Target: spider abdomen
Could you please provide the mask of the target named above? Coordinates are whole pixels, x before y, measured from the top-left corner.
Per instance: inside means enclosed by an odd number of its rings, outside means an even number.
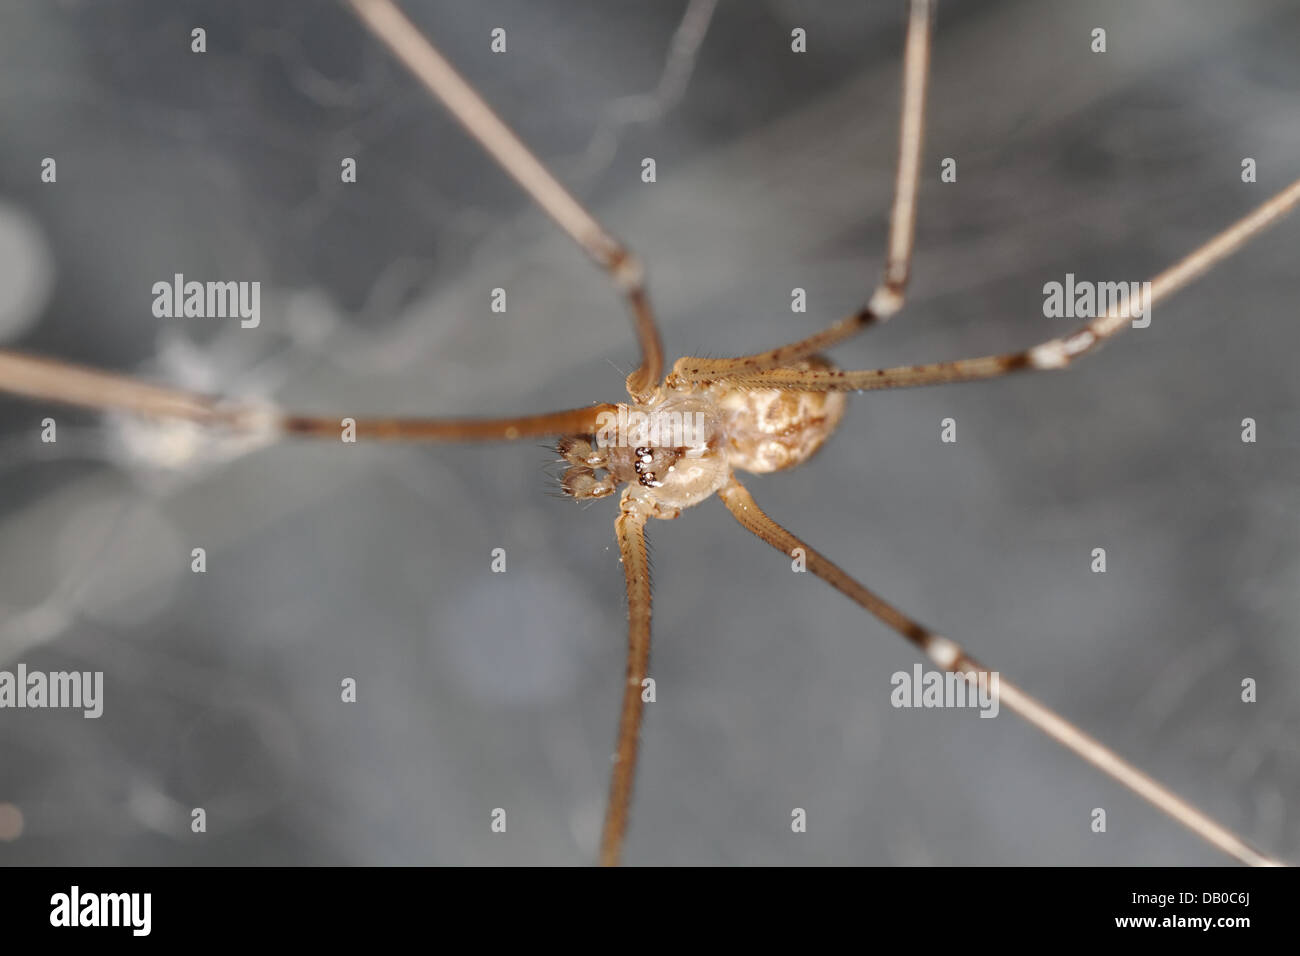
[[[718,392],[715,401],[724,416],[728,438],[728,457],[732,467],[750,472],[765,473],[791,468],[809,459],[821,446],[841,422],[848,396],[841,392],[820,392],[779,389],[750,389],[713,385]],[[790,364],[792,368],[803,370],[834,369],[833,364],[819,355]]]

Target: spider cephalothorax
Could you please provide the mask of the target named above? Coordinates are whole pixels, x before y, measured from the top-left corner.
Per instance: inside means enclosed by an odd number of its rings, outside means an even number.
[[[596,434],[563,437],[557,450],[571,466],[561,479],[564,492],[577,499],[605,498],[626,482],[629,495],[647,507],[647,514],[667,519],[711,496],[725,484],[734,468],[763,474],[796,466],[816,452],[841,421],[846,401],[843,393],[744,388],[722,383],[692,384],[669,377],[644,404],[623,404],[604,416]],[[814,357],[793,363],[790,368],[801,371],[833,369],[825,358]]]

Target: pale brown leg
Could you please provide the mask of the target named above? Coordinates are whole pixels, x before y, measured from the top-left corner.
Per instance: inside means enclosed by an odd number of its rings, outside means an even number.
[[[616,866],[619,862],[626,830],[635,774],[640,725],[643,713],[642,682],[647,675],[651,632],[651,603],[650,578],[644,533],[646,519],[625,490],[616,524],[616,531],[626,582],[628,605],[628,654],[622,708],[600,853],[601,866]]]
[[[921,162],[933,16],[935,7],[933,0],[911,0],[902,67],[902,94],[897,167],[884,274],[866,308],[805,339],[754,355],[725,359],[683,357],[674,364],[672,375],[680,382],[703,382],[730,379],[789,364],[832,347],[874,324],[886,321],[902,307],[911,267]]]
[[[391,0],[347,0],[363,23],[457,119],[511,177],[609,274],[629,302],[641,351],[641,366],[627,377],[627,390],[635,400],[643,401],[659,385],[663,372],[663,348],[644,283],[644,270],[639,260],[614,237],[567,191]]]
[[[855,371],[810,371],[775,369],[726,377],[747,387],[792,389],[810,391],[851,391],[922,386],[993,378],[1021,370],[1047,370],[1064,368],[1077,358],[1095,351],[1107,340],[1130,325],[1131,319],[1124,309],[1114,308],[1063,338],[1052,339],[1018,352],[937,363]],[[1264,204],[1152,279],[1146,308],[1182,289],[1300,204],[1300,180],[1295,181]]]
[[[41,358],[7,350],[0,350],[0,391],[30,399],[56,402],[102,410],[114,410],[214,425],[227,423],[229,413],[220,411],[216,399],[184,390],[149,383],[126,376],[55,360]]]
[[[599,429],[601,415],[617,414],[617,405],[603,404],[589,407],[525,416],[491,419],[356,419],[356,434],[359,440],[460,442],[480,441],[512,441],[525,438],[580,434],[592,434]],[[285,434],[332,438],[337,439],[342,431],[341,419],[285,415],[279,419],[279,427]]]
[[[998,674],[998,699],[1029,723],[1134,792],[1220,850],[1249,865],[1279,865],[1232,832],[1216,822],[1109,749]],[[748,491],[734,479],[718,493],[729,510],[746,529],[787,556],[799,547],[806,554],[806,567],[915,645],[941,669],[964,674],[971,682],[990,670],[970,657],[958,644],[934,632],[892,606],[761,511]]]
[[[185,390],[149,383],[128,376],[0,349],[0,391],[30,399],[79,406],[102,411],[119,411],[157,418],[186,420],[207,426],[278,435],[298,435],[339,439],[343,432],[342,418],[287,414],[272,405],[239,405]],[[617,406],[606,404],[528,416],[493,419],[354,419],[357,440],[466,441],[511,440],[552,435],[591,434],[597,431],[602,413],[617,414]]]

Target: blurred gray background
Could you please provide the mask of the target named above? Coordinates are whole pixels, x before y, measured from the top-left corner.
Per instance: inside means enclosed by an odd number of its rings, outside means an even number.
[[[624,602],[609,500],[585,507],[552,496],[551,453],[535,444],[427,447],[295,442],[255,452],[165,429],[0,399],[0,667],[104,670],[105,714],[0,711],[0,800],[21,810],[24,832],[0,845],[1,863],[588,864],[596,854],[624,665]],[[28,350],[325,414],[494,415],[617,400],[636,354],[622,305],[606,281],[334,2],[18,2],[0,10],[0,342]],[[1269,851],[1300,858],[1299,657],[1297,217],[1154,311],[1154,321],[1065,373],[855,397],[838,436],[805,468],[748,482],[761,506],[844,567]],[[747,534],[713,501],[653,527],[656,703],[648,708],[627,862],[641,864],[1223,864],[1225,858],[1004,711],[998,718],[890,707],[890,675],[916,659],[899,637]],[[644,257],[670,354],[740,354],[802,336],[861,305],[881,269],[895,150],[902,4],[723,0],[682,97],[646,123],[621,123],[631,98],[656,89],[683,2],[485,1],[406,4],[414,18],[572,189]],[[913,285],[904,314],[834,353],[846,368],[937,360],[1025,346],[1071,327],[1041,315],[1045,281],[1145,279],[1300,175],[1300,8],[1285,1],[1008,2],[940,4]],[[175,274],[262,281],[262,324],[153,318],[150,286]],[[338,183],[340,157],[358,158],[358,184]],[[57,157],[58,184],[38,182],[42,157]],[[38,441],[44,415],[58,418],[57,445]],[[188,52],[192,27],[207,28],[208,54]],[[793,286],[808,289],[808,314],[789,312]],[[1242,677],[1259,681],[1259,703],[1239,702]],[[507,29],[508,53],[489,53],[489,30]],[[793,27],[808,30],[808,54],[788,52]],[[640,183],[641,157],[657,158],[658,183]],[[791,807],[808,810],[808,833],[790,833]],[[190,549],[207,548],[208,573],[190,573]],[[1089,572],[1092,548],[1107,548],[1109,573]],[[1108,29],[1108,53],[1088,51],[1094,26]],[[1108,809],[1108,832],[1089,832],[1091,808]],[[939,442],[940,419],[957,419],[958,443]],[[945,156],[958,159],[957,184],[937,180]],[[1240,182],[1243,156],[1258,161],[1258,184]],[[208,833],[189,832],[194,806],[207,809]],[[488,309],[495,286],[508,289],[508,313]],[[1239,441],[1245,416],[1259,421],[1256,445]],[[494,807],[508,810],[507,834],[489,831]],[[358,680],[357,703],[339,701],[343,678]],[[507,550],[507,573],[488,571],[496,547]]]

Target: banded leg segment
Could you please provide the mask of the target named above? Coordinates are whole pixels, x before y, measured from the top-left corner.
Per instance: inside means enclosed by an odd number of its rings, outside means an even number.
[[[358,17],[406,68],[452,113],[464,128],[520,186],[596,263],[606,270],[629,304],[641,352],[641,365],[627,377],[628,393],[642,402],[661,382],[664,361],[661,339],[645,286],[644,270],[638,259],[612,235],[574,198],[391,0],[347,0]]]
[[[635,506],[625,491],[616,523],[616,534],[625,575],[628,605],[628,653],[621,715],[600,853],[601,866],[614,866],[619,863],[627,826],[635,774],[640,727],[643,714],[642,682],[647,675],[651,633],[651,600],[649,567],[644,532],[647,516]]]
[[[1278,865],[1276,861],[1261,853],[1236,834],[1221,825],[1000,675],[996,686],[999,701],[1042,732],[1128,788],[1220,850],[1249,865]],[[990,670],[971,657],[959,645],[919,623],[875,594],[810,546],[764,514],[745,487],[734,479],[718,493],[727,507],[744,528],[787,556],[796,548],[804,549],[808,569],[918,647],[937,667],[963,675],[972,682]]]
[[[810,391],[852,391],[912,387],[995,378],[1018,371],[1062,369],[1078,358],[1096,351],[1106,341],[1130,325],[1129,310],[1116,306],[1063,338],[1052,339],[1018,352],[935,363],[866,370],[805,371],[792,369],[774,369],[723,376],[728,380],[753,388],[777,388]],[[1298,180],[1151,280],[1146,308],[1184,288],[1300,204],[1300,180]]]
[[[909,10],[902,69],[902,96],[896,174],[884,273],[867,306],[810,337],[764,352],[731,359],[681,358],[674,365],[672,375],[681,382],[703,382],[732,379],[789,364],[841,343],[869,326],[886,321],[902,307],[910,274],[914,241],[934,11],[934,0],[911,0]]]

